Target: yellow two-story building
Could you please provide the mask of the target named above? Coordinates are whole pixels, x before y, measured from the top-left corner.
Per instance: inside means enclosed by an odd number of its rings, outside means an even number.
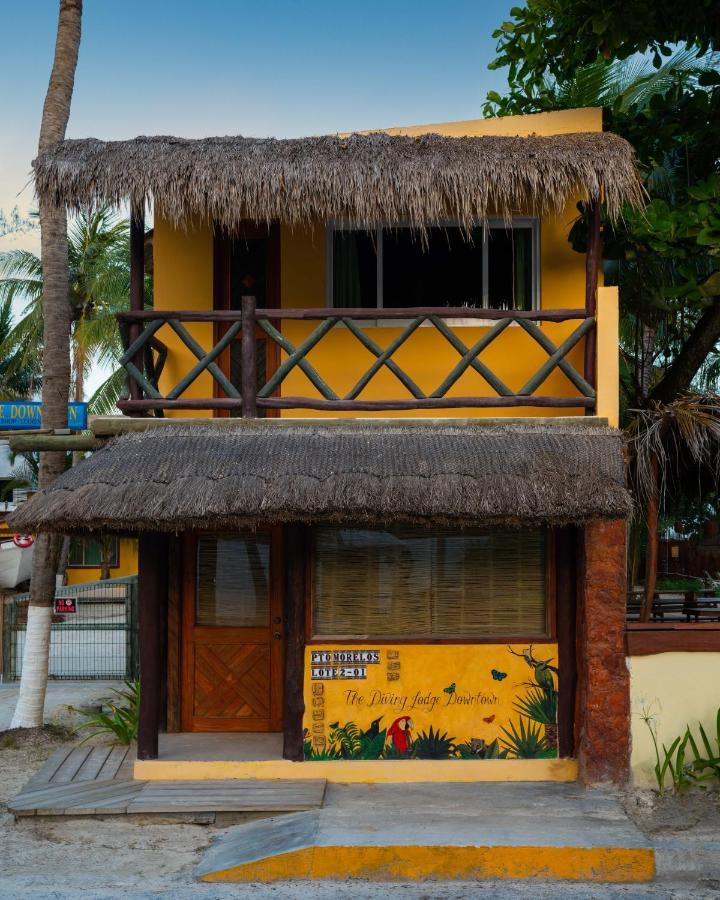
[[[68,206],[129,201],[133,212],[131,305],[121,317],[131,389],[118,418],[93,422],[94,433],[109,442],[19,511],[14,526],[86,534],[101,532],[139,537],[142,710],[136,774],[151,777],[323,776],[338,781],[519,779],[623,778],[629,755],[628,677],[625,662],[625,520],[630,511],[618,425],[618,315],[616,290],[601,286],[601,206],[611,218],[642,199],[631,147],[603,130],[599,109],[396,129],[380,133],[287,140],[140,138],[125,142],[65,141],[36,161],[37,187]],[[154,210],[154,304],[143,307],[143,214],[151,202]],[[587,252],[574,251],[567,233],[583,212]]]

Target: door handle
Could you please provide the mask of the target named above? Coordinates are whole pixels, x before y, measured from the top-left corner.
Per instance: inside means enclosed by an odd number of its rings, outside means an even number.
[[[279,640],[283,639],[282,638],[282,636],[280,632],[275,632],[273,635],[274,639]]]
[[[281,624],[282,621],[281,617],[276,617],[273,619],[273,623],[277,625]]]

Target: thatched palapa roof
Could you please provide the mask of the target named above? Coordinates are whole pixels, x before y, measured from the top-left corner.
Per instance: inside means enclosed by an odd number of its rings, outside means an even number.
[[[584,133],[522,137],[443,137],[436,134],[414,137],[375,133],[348,137],[330,136],[290,139],[223,137],[190,140],[171,137],[140,137],[127,141],[67,140],[46,151],[34,163],[36,188],[71,208],[100,203],[118,204],[129,200],[136,209],[152,201],[177,225],[195,215],[233,229],[241,219],[297,224],[334,219],[370,225],[404,221],[419,228],[451,216],[468,227],[490,215],[508,216],[520,212],[561,211],[572,198],[597,196],[601,188],[609,215],[618,216],[625,201],[638,206],[644,201],[632,148],[624,139],[609,133]]]
[[[376,523],[409,522],[464,525],[486,523],[525,525],[556,524],[628,515],[631,501],[625,487],[621,433],[606,427],[507,425],[350,421],[346,423],[293,423],[255,421],[228,427],[174,424],[122,435],[67,472],[11,515],[11,527],[20,531],[176,531],[187,528],[221,529],[291,521]]]

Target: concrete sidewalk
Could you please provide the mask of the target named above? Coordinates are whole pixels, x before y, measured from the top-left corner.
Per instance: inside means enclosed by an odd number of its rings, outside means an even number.
[[[601,789],[586,790],[576,784],[469,783],[463,784],[363,785],[328,785],[323,809],[251,822],[231,829],[210,847],[195,873],[203,881],[281,881],[288,878],[354,878],[371,880],[432,879],[542,878],[578,881],[641,882],[654,878],[655,858],[653,846],[625,814],[618,795]]]
[[[109,697],[114,689],[123,688],[123,682],[119,681],[81,680],[49,680],[45,705],[45,722],[61,722],[69,719],[64,713],[65,706],[82,707],[101,699]],[[9,728],[19,692],[19,681],[0,683],[0,730],[5,730]]]

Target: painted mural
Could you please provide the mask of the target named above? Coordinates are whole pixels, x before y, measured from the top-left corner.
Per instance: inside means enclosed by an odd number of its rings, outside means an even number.
[[[426,645],[372,646],[370,641],[367,646],[314,645],[306,649],[304,742],[306,760],[399,759],[503,759],[556,758],[558,754],[557,645]]]

